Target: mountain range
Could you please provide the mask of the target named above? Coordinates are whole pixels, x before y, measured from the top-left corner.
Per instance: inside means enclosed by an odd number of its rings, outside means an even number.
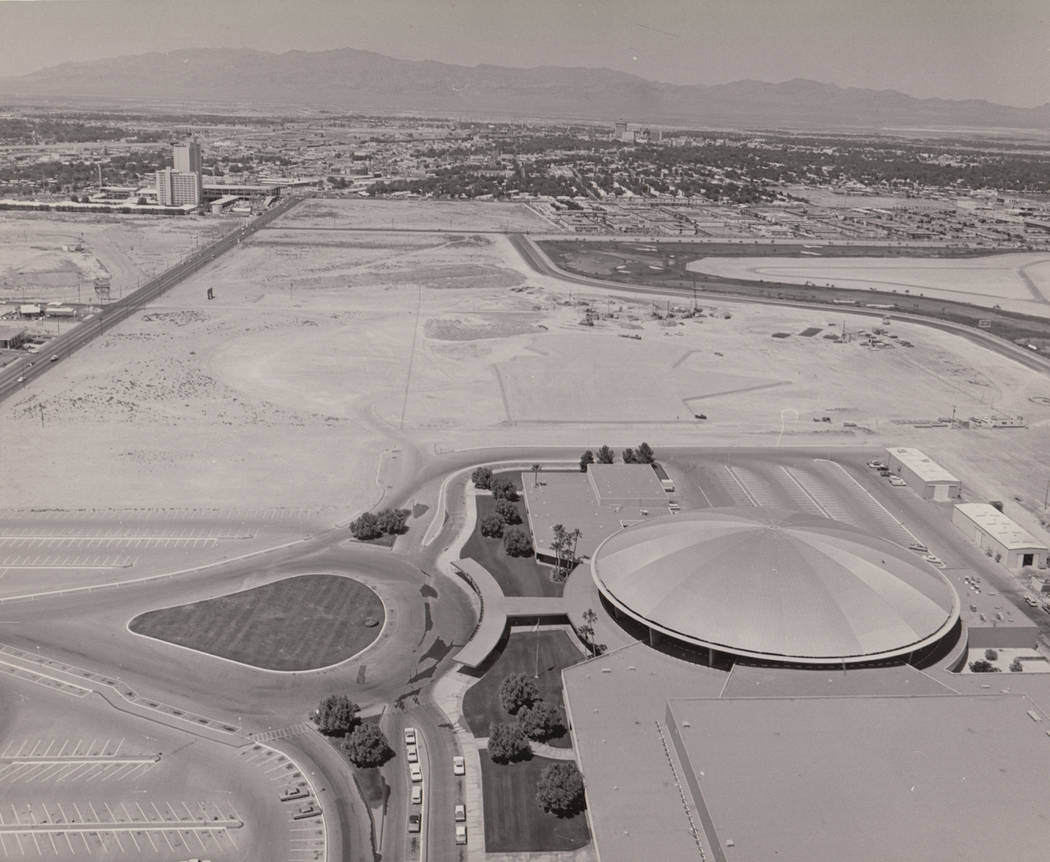
[[[1050,103],[1032,108],[1020,108],[979,100],[919,99],[897,91],[848,88],[800,79],[775,84],[749,80],[710,86],[661,83],[611,69],[562,67],[511,68],[493,65],[461,66],[429,61],[410,61],[348,48],[321,52],[291,51],[279,54],[245,49],[190,49],[57,65],[18,77],[0,78],[0,101],[88,107],[122,106],[188,107],[262,112],[320,110],[372,113],[413,113],[501,118],[541,118],[631,122],[705,127],[867,130],[911,128],[940,129],[1050,129]]]

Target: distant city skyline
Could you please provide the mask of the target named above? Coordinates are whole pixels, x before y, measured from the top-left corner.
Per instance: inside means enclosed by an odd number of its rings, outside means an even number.
[[[843,86],[898,90],[918,97],[977,98],[1025,107],[1050,102],[1050,6],[1042,0],[919,0],[666,0],[532,0],[528,4],[483,0],[129,0],[0,0],[0,75],[20,75],[60,63],[194,47],[250,48],[275,52],[353,47],[413,60],[430,59],[446,63],[607,67],[670,83],[711,85],[748,78],[774,82],[803,77]]]

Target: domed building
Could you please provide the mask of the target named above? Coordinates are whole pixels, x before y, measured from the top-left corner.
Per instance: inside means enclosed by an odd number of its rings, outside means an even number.
[[[641,624],[651,633],[734,658],[797,665],[851,665],[906,660],[956,639],[959,625],[960,598],[946,577],[908,550],[845,523],[794,511],[753,508],[722,508],[663,517],[626,528],[604,540],[591,558],[592,576],[603,599],[615,612]]]

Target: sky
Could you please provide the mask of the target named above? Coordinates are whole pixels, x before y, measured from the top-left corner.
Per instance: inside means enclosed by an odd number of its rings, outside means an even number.
[[[650,79],[683,84],[715,84],[748,78],[776,82],[802,77],[845,86],[896,89],[919,97],[980,98],[1023,107],[1050,102],[1050,0],[0,0],[0,75],[19,75],[59,63],[193,47],[234,47],[274,51],[358,48],[407,59],[427,59],[462,64],[601,66],[631,72]]]

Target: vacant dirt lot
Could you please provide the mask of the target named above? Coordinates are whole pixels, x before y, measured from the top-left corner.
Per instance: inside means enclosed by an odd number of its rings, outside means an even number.
[[[381,463],[385,482],[435,451],[498,445],[620,447],[646,439],[655,445],[916,445],[952,459],[954,468],[997,498],[1017,496],[1041,502],[1045,481],[1032,468],[1050,447],[1050,402],[1050,381],[958,337],[896,322],[891,331],[915,347],[867,348],[863,337],[837,344],[823,336],[871,327],[871,320],[843,314],[745,305],[705,306],[703,318],[655,320],[653,303],[581,288],[531,273],[504,237],[489,235],[289,230],[282,221],[229,254],[7,401],[0,410],[0,477],[6,500],[37,507],[178,506],[331,506],[349,515],[379,500],[377,462],[392,448],[407,454]],[[914,428],[910,421],[953,415],[1024,414],[1032,427],[1025,431],[977,432]],[[434,221],[428,203],[414,203],[403,211]],[[593,326],[582,326],[587,303],[600,316]],[[463,211],[465,220],[484,207],[476,203]]]

